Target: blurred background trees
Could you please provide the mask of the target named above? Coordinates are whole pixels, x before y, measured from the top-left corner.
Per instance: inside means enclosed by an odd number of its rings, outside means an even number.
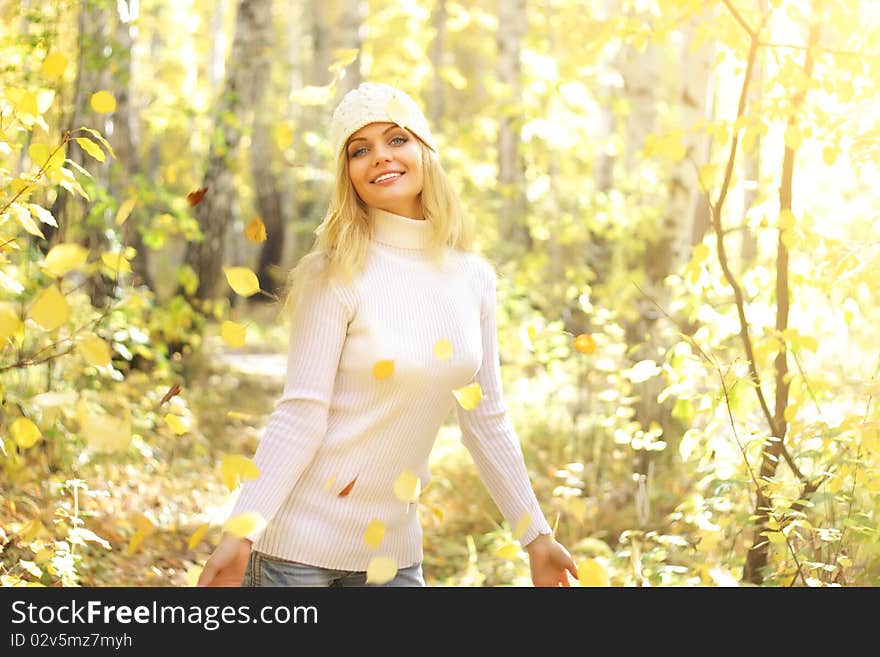
[[[326,207],[333,172],[327,128],[332,107],[362,79],[396,84],[415,97],[430,116],[445,164],[477,228],[479,248],[499,270],[499,331],[506,397],[540,497],[561,541],[615,585],[876,585],[880,446],[877,401],[878,196],[873,188],[880,162],[880,6],[868,0],[645,0],[349,1],[168,3],[156,0],[72,0],[56,3],[0,2],[0,465],[0,577],[4,583],[183,583],[207,556],[237,482],[226,455],[251,455],[280,382],[286,333],[275,303],[287,271],[308,248]],[[434,450],[435,483],[423,494],[427,576],[440,583],[474,585],[528,582],[527,562],[465,459],[451,415]]]

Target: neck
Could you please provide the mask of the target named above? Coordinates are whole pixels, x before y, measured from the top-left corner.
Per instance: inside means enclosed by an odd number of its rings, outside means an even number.
[[[405,249],[426,249],[433,235],[433,225],[429,220],[412,218],[375,208],[370,208],[368,212],[370,222],[372,229],[372,241]]]

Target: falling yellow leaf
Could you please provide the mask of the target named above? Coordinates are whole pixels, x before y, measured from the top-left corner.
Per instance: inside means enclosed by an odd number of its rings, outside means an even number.
[[[442,338],[436,341],[433,348],[434,355],[440,360],[448,360],[453,354],[453,347],[450,341],[444,338]]]
[[[224,484],[231,492],[236,489],[240,483],[258,478],[260,473],[258,468],[254,462],[249,458],[242,455],[226,455],[222,457],[221,468],[221,473]]]
[[[482,399],[482,391],[479,383],[475,382],[467,386],[452,391],[462,408],[466,410],[472,410],[476,408]]]
[[[373,369],[373,377],[380,380],[391,377],[394,372],[394,360],[380,360],[375,363]]]
[[[74,141],[89,155],[98,161],[103,163],[106,159],[106,156],[99,146],[87,137],[80,138],[75,138]]]
[[[574,341],[575,349],[582,353],[589,354],[595,353],[596,348],[596,343],[593,337],[587,334],[579,334]]]
[[[193,549],[200,543],[209,527],[210,527],[210,523],[204,523],[194,531],[192,535],[189,538],[187,546],[189,550]]]
[[[146,535],[152,534],[155,530],[155,525],[149,517],[141,513],[137,513],[132,516],[132,522],[136,529],[138,531]]]
[[[368,525],[364,533],[364,541],[368,547],[375,549],[379,547],[386,533],[386,527],[379,519],[372,519]]]
[[[60,78],[64,73],[68,63],[68,59],[60,53],[55,52],[49,54],[43,62],[41,68],[42,74],[50,78]]]
[[[111,352],[107,343],[101,338],[93,333],[87,333],[78,341],[77,346],[78,350],[88,363],[97,367],[103,367],[111,363]]]
[[[247,267],[222,267],[229,286],[238,294],[245,297],[251,296],[260,290],[259,281],[255,273]]]
[[[166,423],[176,435],[182,435],[189,431],[189,425],[188,421],[175,414],[170,413],[165,415],[164,419]]]
[[[133,210],[136,203],[134,199],[126,199],[120,204],[115,217],[115,224],[118,226],[122,225],[128,218]]]
[[[531,523],[531,515],[525,511],[519,519],[514,527],[513,534],[514,539],[518,540],[525,534]]]
[[[244,538],[263,529],[266,523],[265,519],[257,512],[249,511],[237,515],[227,521],[224,525],[223,529],[233,535],[240,538]]]
[[[394,579],[398,571],[397,560],[382,556],[376,556],[368,563],[366,574],[366,584],[384,584]]]
[[[262,243],[267,239],[267,235],[265,225],[259,217],[255,216],[246,228],[245,233],[248,240],[255,243]]]
[[[22,323],[15,308],[12,304],[4,302],[0,302],[0,348],[7,339],[16,335],[20,330]]]
[[[290,147],[293,143],[294,135],[293,127],[290,121],[284,121],[279,123],[274,127],[273,134],[275,143],[279,150],[283,151]]]
[[[834,164],[838,157],[839,151],[836,147],[830,145],[826,145],[822,151],[822,158],[826,165],[830,166]]]
[[[331,489],[336,481],[337,475],[333,473],[328,479],[324,485],[323,490],[327,491]]]
[[[88,256],[88,249],[76,243],[60,243],[51,248],[45,259],[45,269],[51,274],[56,277],[62,277],[69,271],[77,268],[84,264]]]
[[[409,125],[409,115],[406,108],[396,94],[389,99],[386,108],[386,113],[389,118],[403,128],[407,128]]]
[[[508,543],[496,550],[496,554],[500,557],[506,560],[516,560],[519,556],[519,547],[514,543]]]
[[[432,514],[436,517],[438,521],[442,522],[444,518],[444,514],[443,510],[439,507],[431,505],[428,507]]]
[[[203,566],[196,564],[188,569],[185,576],[185,583],[187,587],[196,587],[199,579],[203,570]]]
[[[579,564],[577,569],[579,582],[582,586],[591,587],[606,587],[610,586],[610,581],[606,571],[598,562],[593,559],[585,559]]]
[[[79,433],[86,438],[89,449],[98,453],[109,453],[120,452],[127,448],[131,440],[131,413],[127,408],[117,417],[104,412],[87,404],[84,398],[80,398],[76,405],[77,416],[80,426]]]
[[[245,342],[247,327],[237,323],[227,320],[222,323],[221,328],[221,337],[228,346],[235,348],[243,346]]]
[[[30,310],[30,316],[36,323],[46,330],[53,330],[64,324],[69,319],[69,307],[66,299],[60,292],[57,287],[53,285],[40,292]]]
[[[90,105],[94,111],[100,114],[112,113],[116,108],[116,101],[113,95],[104,89],[93,94],[90,99]]]
[[[104,252],[101,256],[103,262],[114,274],[118,271],[122,273],[129,273],[132,271],[128,260],[121,254],[109,252]]]
[[[32,447],[41,437],[41,433],[37,425],[27,418],[20,417],[13,422],[11,429],[13,439],[20,448],[25,449]]]
[[[394,483],[393,488],[395,496],[402,501],[408,503],[413,503],[417,501],[421,491],[421,485],[420,478],[411,471],[405,470],[399,474]]]

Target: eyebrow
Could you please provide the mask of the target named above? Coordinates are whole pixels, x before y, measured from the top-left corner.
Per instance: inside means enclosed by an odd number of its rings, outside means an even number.
[[[383,135],[396,128],[399,128],[400,126],[396,124],[393,124],[387,128],[383,131]],[[356,137],[349,140],[347,146],[356,141],[360,140],[367,141],[366,137]]]

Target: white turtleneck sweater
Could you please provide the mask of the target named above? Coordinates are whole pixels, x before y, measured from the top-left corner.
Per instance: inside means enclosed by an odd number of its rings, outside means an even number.
[[[510,422],[503,399],[496,331],[496,274],[488,261],[476,254],[451,249],[445,266],[430,261],[426,248],[433,229],[431,223],[373,209],[370,216],[373,234],[364,271],[349,284],[334,282],[320,289],[307,289],[291,319],[286,382],[254,456],[261,476],[244,483],[230,516],[254,510],[268,522],[264,530],[252,533],[253,549],[275,557],[333,569],[364,571],[375,556],[391,557],[401,569],[422,561],[422,533],[417,504],[407,504],[395,495],[395,483],[404,471],[418,476],[423,491],[430,481],[429,456],[441,425],[455,406],[463,443],[472,456],[484,484],[511,527],[528,525],[518,539],[524,546],[541,533],[551,532],[533,491],[516,434]],[[483,397],[474,409],[466,410],[452,392],[478,382]],[[386,529],[378,548],[367,544],[364,533],[374,519]],[[393,361],[393,370],[387,363],[374,374],[377,361]],[[443,351],[443,339],[452,345],[450,357]]]

